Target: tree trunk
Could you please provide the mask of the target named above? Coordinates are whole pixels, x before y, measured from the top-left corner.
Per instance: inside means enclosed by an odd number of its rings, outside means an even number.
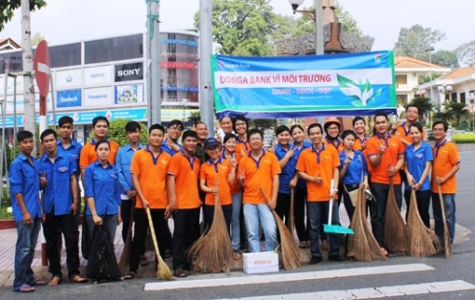
[[[30,0],[21,0],[21,11],[22,17],[21,21],[22,39],[22,57],[24,77],[24,129],[33,133],[34,139],[36,142],[36,128],[35,97],[35,93],[33,79],[33,55],[31,41],[30,7]],[[32,155],[36,155],[36,145],[34,150]]]

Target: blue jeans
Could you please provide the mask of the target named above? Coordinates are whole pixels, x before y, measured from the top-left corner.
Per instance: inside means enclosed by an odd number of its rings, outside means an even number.
[[[41,218],[33,218],[33,223],[31,226],[27,226],[21,221],[16,221],[17,235],[17,239],[15,252],[14,273],[13,290],[17,290],[24,284],[32,284],[34,280],[34,274],[31,265],[34,257],[34,253],[38,237],[41,224]]]
[[[239,250],[240,244],[240,215],[242,203],[242,193],[240,192],[233,195],[232,196],[232,211],[231,226],[232,246],[234,250]]]
[[[373,233],[374,236],[380,246],[380,247],[384,247],[384,230],[385,218],[386,206],[389,193],[390,186],[389,184],[371,183],[370,185],[372,193],[376,201],[378,210],[376,211],[371,210],[371,215],[375,217],[371,221]],[[399,208],[401,210],[402,200],[402,195],[401,184],[397,185],[394,185],[394,189],[396,201]],[[372,205],[372,210],[375,206]]]
[[[450,237],[450,242],[453,243],[455,235],[456,215],[456,211],[455,194],[442,194],[444,203],[446,219]],[[442,215],[441,205],[438,193],[432,193],[432,201],[433,213],[435,224],[435,231],[443,246],[444,236],[444,227]]]
[[[265,247],[266,251],[274,251],[278,244],[277,237],[277,228],[275,220],[269,208],[266,204],[244,204],[243,209],[245,221],[246,228],[248,236],[248,241],[250,252],[260,252],[259,231],[259,224],[261,224],[265,237]]]
[[[329,201],[323,201],[321,202],[307,202],[307,206],[309,221],[308,219],[309,227],[309,237],[311,245],[310,248],[312,256],[322,257],[321,252],[319,246],[321,229],[325,223],[328,223],[328,220],[322,219],[322,211],[329,211]],[[339,255],[339,238],[337,234],[329,234],[330,249],[329,250],[329,256]],[[339,219],[338,202],[333,200],[332,220],[331,225],[339,225]],[[328,212],[325,214],[328,215]]]

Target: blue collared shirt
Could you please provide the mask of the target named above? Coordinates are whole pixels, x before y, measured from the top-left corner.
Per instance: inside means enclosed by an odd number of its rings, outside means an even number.
[[[83,147],[81,144],[73,140],[71,140],[71,142],[68,148],[64,148],[64,147],[61,140],[58,140],[57,144],[57,148],[59,152],[63,152],[67,153],[72,156],[76,164],[75,166],[76,170],[80,170],[79,165],[80,154]]]
[[[40,174],[45,174],[48,184],[44,187],[42,205],[44,213],[51,213],[54,206],[54,215],[62,215],[69,214],[70,212],[73,201],[70,182],[71,176],[75,176],[77,171],[76,167],[76,163],[73,157],[65,152],[58,152],[53,163],[49,158],[47,154],[43,155],[38,162]]]
[[[167,143],[167,139],[164,139],[161,146],[161,150],[164,151],[172,156],[179,152],[177,152],[170,148],[168,144]],[[178,147],[179,145],[180,150],[183,150],[183,146],[177,143]]]
[[[290,185],[289,187],[290,182],[296,174],[296,167],[298,156],[301,153],[295,150],[293,156],[288,160],[286,165],[281,169],[281,173],[279,176],[279,192],[285,194],[290,194]],[[288,146],[288,150],[286,150],[278,143],[275,148],[275,154],[279,161],[283,159],[287,153],[293,146],[289,144]]]
[[[133,156],[137,150],[144,148],[144,147],[140,142],[138,146],[135,150],[128,144],[119,149],[117,153],[116,160],[116,165],[119,175],[119,179],[122,195],[126,195],[127,190],[134,190],[130,168],[131,161]]]
[[[368,176],[368,173],[366,161],[361,151],[357,150],[354,150],[354,155],[352,159],[350,157],[350,162],[346,170],[345,174],[343,178],[343,182],[345,185],[360,184],[362,181],[364,176]],[[343,168],[346,158],[345,151],[341,151],[339,155],[340,163],[339,171]]]
[[[423,141],[421,145],[416,151],[413,144],[407,146],[405,156],[409,173],[414,177],[414,180],[419,181],[423,173],[426,166],[426,161],[433,161],[433,152],[431,146],[426,143]],[[420,189],[420,191],[430,190],[430,176],[427,176]],[[411,187],[407,184],[405,189],[410,191]]]
[[[8,176],[10,188],[10,194],[14,219],[18,222],[23,220],[23,214],[15,197],[16,194],[21,193],[27,210],[32,217],[41,217],[40,203],[39,201],[40,181],[38,165],[36,159],[32,157],[33,165],[30,164],[27,157],[21,153],[20,153],[12,163],[10,167]]]
[[[306,141],[304,140],[300,149],[295,146],[295,144],[291,146],[296,154],[297,160],[301,153],[306,149],[312,146],[312,144],[310,141]],[[306,182],[305,180],[299,177],[297,183],[297,188],[301,188],[302,189],[306,188],[307,183]]]
[[[96,161],[87,167],[85,173],[85,177],[86,189],[85,194],[86,198],[93,197],[94,199],[96,211],[98,215],[111,215],[118,214],[118,207],[121,203],[120,192],[120,186],[117,168],[113,165],[109,163],[105,169],[97,159]],[[91,215],[91,211],[87,205],[86,215]]]

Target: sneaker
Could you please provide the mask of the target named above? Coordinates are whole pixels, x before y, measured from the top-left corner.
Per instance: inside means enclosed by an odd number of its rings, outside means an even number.
[[[311,261],[310,259],[309,265],[317,264],[321,262],[322,261],[322,257],[318,256],[312,256]]]

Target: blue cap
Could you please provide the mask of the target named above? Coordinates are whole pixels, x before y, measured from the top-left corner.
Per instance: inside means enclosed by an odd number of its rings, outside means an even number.
[[[219,146],[219,144],[216,138],[212,137],[208,138],[207,138],[204,143],[204,148],[211,148],[217,146]]]

